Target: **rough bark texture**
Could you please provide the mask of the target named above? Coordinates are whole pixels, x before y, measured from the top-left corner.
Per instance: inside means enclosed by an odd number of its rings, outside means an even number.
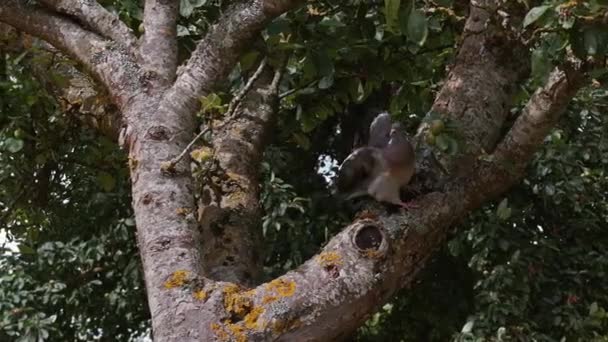
[[[83,64],[108,90],[122,112],[124,145],[129,151],[135,215],[155,341],[324,341],[346,337],[398,289],[408,286],[427,260],[446,238],[448,229],[471,210],[505,190],[517,180],[533,152],[581,84],[575,72],[555,71],[545,87],[536,92],[506,137],[499,144],[499,134],[515,84],[526,71],[527,52],[515,41],[509,41],[493,18],[498,1],[478,1],[473,4],[455,65],[438,97],[433,109],[459,124],[467,148],[465,154],[445,161],[451,174],[442,190],[423,195],[417,200],[420,208],[402,214],[388,215],[379,207],[371,206],[328,243],[319,254],[295,270],[251,290],[225,280],[249,284],[245,272],[258,266],[251,256],[255,240],[247,235],[258,220],[256,170],[263,147],[263,137],[271,122],[276,92],[263,93],[259,91],[269,82],[269,77],[260,78],[256,90],[245,98],[242,112],[214,136],[218,169],[217,180],[209,183],[210,197],[203,197],[199,215],[204,230],[199,231],[189,164],[185,159],[171,168],[162,167],[184,149],[194,134],[198,98],[206,94],[227,75],[247,43],[269,20],[298,5],[300,1],[278,0],[254,0],[233,5],[199,44],[187,64],[175,76],[174,57],[174,30],[175,4],[170,2],[150,0],[146,4],[145,18],[147,34],[141,52],[151,51],[154,41],[165,41],[160,55],[146,57],[142,64],[106,32],[93,32],[61,16],[16,0],[5,0],[0,5],[0,20],[46,40]],[[69,11],[81,21],[89,2],[69,2],[81,7]],[[491,151],[498,145],[488,162],[476,158],[485,151]],[[510,163],[518,172],[506,172],[504,162]],[[107,31],[104,25],[89,25],[94,30]],[[46,0],[46,4],[57,5],[66,2]]]
[[[141,55],[144,67],[147,71],[152,72],[162,78],[163,83],[169,83],[174,79],[177,66],[177,25],[176,25],[179,9],[179,1],[155,0],[147,0],[145,4],[144,15],[144,32],[141,48]]]
[[[49,12],[43,8],[27,5],[23,1],[15,0],[6,0],[1,3],[0,10],[0,21],[10,25],[22,31],[45,40],[80,63],[102,85],[107,88],[112,97],[113,102],[121,108],[127,103],[132,95],[137,92],[141,84],[137,77],[140,67],[126,51],[122,45],[106,39],[99,35],[85,29],[76,23],[58,14]]]
[[[131,29],[127,26],[114,14],[108,11],[95,0],[41,0],[40,2],[60,12],[68,15],[74,18],[86,27],[90,27],[97,32],[107,38],[109,38],[120,44],[124,44],[131,52],[135,52],[137,40]]]
[[[276,79],[268,68],[254,84],[254,88],[245,97],[239,110],[226,122],[219,123],[220,128],[214,132],[213,143],[217,164],[208,175],[198,208],[203,237],[204,263],[205,274],[213,280],[227,281],[250,286],[260,278],[263,258],[263,252],[257,248],[261,239],[261,210],[258,202],[259,196],[259,183],[258,166],[262,156],[266,138],[277,108],[277,90],[273,83]]]
[[[529,69],[529,54],[526,48],[514,40],[509,41],[508,31],[502,28],[496,14],[497,3],[493,1],[477,1],[470,9],[470,13],[464,29],[464,38],[460,47],[454,66],[433,105],[430,111],[442,114],[443,118],[458,125],[458,133],[466,144],[463,149],[463,155],[458,158],[446,158],[442,160],[450,173],[467,172],[472,158],[484,151],[491,151],[497,142],[500,132],[508,113],[512,96],[519,81],[526,76]],[[420,132],[428,128],[423,125]]]

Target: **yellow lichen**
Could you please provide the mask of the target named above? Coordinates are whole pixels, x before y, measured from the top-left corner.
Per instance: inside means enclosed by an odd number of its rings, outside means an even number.
[[[213,155],[213,151],[211,148],[205,147],[201,147],[190,152],[190,155],[192,159],[199,163],[201,163],[210,159]]]
[[[128,159],[128,166],[131,171],[135,170],[137,168],[138,164],[138,160],[134,158],[130,157]]]
[[[291,329],[297,328],[297,327],[301,326],[301,321],[297,318],[294,319],[286,321],[282,320],[277,320],[272,324],[271,328],[275,334],[281,334]]]
[[[266,284],[266,291],[272,291],[276,292],[279,296],[284,297],[288,297],[292,296],[295,292],[296,288],[296,283],[291,280],[285,280],[278,278]]]
[[[278,297],[271,295],[265,295],[262,300],[262,304],[268,304],[273,302],[277,300],[278,298]]]
[[[255,329],[260,327],[260,325],[258,325],[260,315],[265,311],[263,307],[257,306],[259,307],[255,307],[244,317],[245,326],[250,329]]]
[[[376,259],[381,257],[382,255],[382,253],[380,251],[372,249],[367,249],[363,252],[366,257]]]
[[[319,254],[317,258],[318,261],[320,265],[325,266],[338,265],[342,265],[342,259],[340,255],[338,253],[334,252],[324,252],[320,254]]]
[[[250,297],[241,292],[238,286],[234,284],[230,284],[223,288],[224,300],[224,305],[226,310],[240,317],[244,317],[248,313],[252,306],[252,301]]]
[[[230,336],[219,323],[211,323],[211,328],[214,333],[219,341],[228,341],[230,340]]]
[[[178,270],[173,273],[170,277],[164,284],[165,288],[169,289],[182,286],[187,282],[188,274],[190,272],[183,270]]]
[[[176,213],[179,215],[184,216],[188,215],[192,210],[189,208],[181,207],[176,209]]]
[[[236,191],[231,193],[226,196],[225,200],[232,204],[236,204],[241,203],[245,201],[246,197],[245,193],[241,191]]]
[[[198,289],[200,290],[196,290],[193,294],[194,298],[198,300],[203,301],[208,297],[208,295],[206,291],[202,289]]]
[[[237,342],[246,342],[247,340],[246,336],[244,332],[244,328],[240,325],[236,324],[228,324],[227,326],[228,330],[230,330],[234,338]]]

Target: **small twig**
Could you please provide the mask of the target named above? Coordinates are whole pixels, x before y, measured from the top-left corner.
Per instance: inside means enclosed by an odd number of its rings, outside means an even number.
[[[276,94],[278,93],[279,84],[283,74],[283,68],[280,68],[275,71],[272,82],[268,88],[270,91]]]
[[[318,82],[318,80],[314,80],[312,81],[303,87],[299,88],[294,88],[284,92],[279,95],[279,99],[281,99],[293,94],[299,91],[307,88],[314,85],[314,84]]]
[[[220,126],[220,128],[226,125],[234,117],[234,113],[239,109],[242,100],[252,87],[255,82],[261,75],[266,65],[266,57],[264,57],[257,69],[245,85],[232,100],[226,113],[224,121]],[[211,130],[211,126],[209,126],[201,131],[186,147],[179,155],[167,162],[161,163],[161,170],[169,172],[174,171],[176,165],[188,152],[197,141],[204,135]]]
[[[162,163],[161,165],[161,169],[165,171],[169,171],[174,170],[175,166],[188,152],[193,145],[204,135],[211,130],[211,126],[208,126],[198,134],[195,137],[178,156],[167,162]]]
[[[244,97],[249,91],[253,86],[254,82],[259,78],[263,71],[265,67],[267,62],[266,57],[264,57],[254,74],[250,78],[246,84],[236,96],[232,100],[229,105],[228,109],[226,113],[226,117],[229,118],[232,116],[242,101]]]
[[[275,70],[272,81],[271,82],[269,86],[265,89],[260,89],[259,92],[265,96],[269,96],[274,95],[278,97],[279,88],[280,82],[282,78],[284,70],[288,60],[288,57],[284,57],[281,63],[281,66]]]

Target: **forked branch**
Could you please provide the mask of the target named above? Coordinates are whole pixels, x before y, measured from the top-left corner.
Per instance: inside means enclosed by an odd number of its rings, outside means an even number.
[[[62,0],[41,0],[42,3],[59,12],[75,18],[80,24],[91,28],[94,32],[112,40],[117,43],[124,44],[131,53],[135,53],[137,40],[132,30],[113,13],[107,10],[96,1]]]

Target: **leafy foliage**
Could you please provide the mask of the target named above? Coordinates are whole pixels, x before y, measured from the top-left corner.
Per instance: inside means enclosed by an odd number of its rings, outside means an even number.
[[[37,79],[31,76],[30,60],[26,58],[7,58],[2,60],[3,72],[0,81],[2,100],[0,108],[0,204],[0,226],[12,248],[3,242],[0,260],[0,340],[34,341],[78,339],[89,340],[104,335],[114,336],[121,339],[142,334],[147,328],[147,308],[136,250],[125,157],[112,142],[83,125],[75,113],[65,113]]]

